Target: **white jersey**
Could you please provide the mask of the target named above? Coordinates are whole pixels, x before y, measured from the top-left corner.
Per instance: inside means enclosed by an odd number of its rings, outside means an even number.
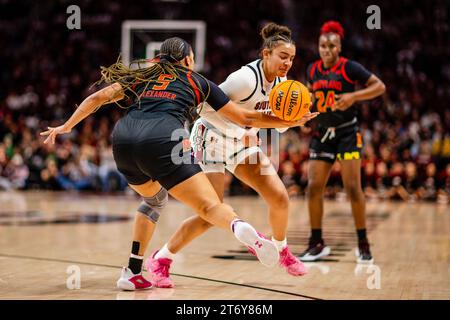
[[[262,60],[258,59],[242,67],[228,76],[226,80],[219,86],[230,99],[240,107],[250,110],[254,110],[268,114],[272,114],[269,104],[269,94],[272,88],[279,83],[286,80],[286,77],[276,77],[274,81],[268,82],[265,76],[262,66]],[[217,130],[228,137],[241,139],[247,130],[237,124],[232,122],[215,111],[210,105],[205,102],[200,112],[200,116],[204,125],[212,129]],[[255,133],[260,129],[255,128],[251,131]],[[281,129],[280,132],[288,129]]]

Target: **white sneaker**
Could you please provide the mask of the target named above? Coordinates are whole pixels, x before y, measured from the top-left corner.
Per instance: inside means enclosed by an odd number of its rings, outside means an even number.
[[[121,275],[118,281],[117,282],[117,287],[120,289],[128,291],[132,291],[152,288],[152,283],[147,280],[143,277],[141,273],[137,274],[133,274],[133,273],[129,268],[123,267],[122,270]]]
[[[235,234],[237,239],[248,247],[252,249],[256,256],[263,265],[269,267],[273,267],[278,264],[279,258],[279,253],[276,245],[271,241],[260,235],[250,224],[246,223],[241,226],[239,237]]]

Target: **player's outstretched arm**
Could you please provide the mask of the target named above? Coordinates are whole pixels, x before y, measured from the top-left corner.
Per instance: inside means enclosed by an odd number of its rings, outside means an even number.
[[[300,120],[296,121],[286,121],[273,116],[264,114],[260,112],[243,109],[239,107],[230,100],[226,105],[221,108],[218,112],[232,121],[240,125],[245,127],[268,128],[282,128],[289,127],[302,126],[308,121],[316,117],[319,113],[309,113],[305,114]]]
[[[63,125],[56,127],[48,127],[48,130],[40,133],[41,136],[47,136],[44,142],[45,144],[50,143],[54,144],[57,135],[62,134],[69,133],[73,127],[103,105],[123,99],[124,95],[122,87],[119,83],[115,83],[94,93],[87,97],[79,106],[68,120]]]

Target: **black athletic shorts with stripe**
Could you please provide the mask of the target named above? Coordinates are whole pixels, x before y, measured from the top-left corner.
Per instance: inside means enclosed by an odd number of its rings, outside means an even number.
[[[336,128],[333,136],[330,128],[319,128],[312,137],[310,144],[310,153],[309,155],[311,160],[320,160],[333,163],[337,160],[346,160],[361,159],[362,149],[363,146],[361,134],[357,125],[351,125],[343,128]]]
[[[156,82],[146,83],[137,83],[134,88],[135,92],[139,97],[129,109],[128,114],[117,122],[112,133],[112,139],[113,155],[118,169],[126,178],[129,184],[136,185],[143,184],[151,180],[159,182],[164,188],[168,190],[202,171],[191,155],[188,132],[184,127],[184,123],[188,120],[190,108],[204,101],[208,102],[214,110],[218,111],[230,100],[218,86],[200,75],[176,64],[172,66],[177,70],[178,78],[170,74],[161,74]]]
[[[167,190],[198,173],[202,171],[199,165],[194,163],[189,147],[184,144],[188,141],[189,133],[178,119],[169,115],[147,119],[143,119],[141,114],[137,117],[133,117],[133,111],[117,122],[112,133],[113,147],[113,155],[119,171],[124,175],[128,182],[133,185],[140,185],[150,180],[157,181]]]

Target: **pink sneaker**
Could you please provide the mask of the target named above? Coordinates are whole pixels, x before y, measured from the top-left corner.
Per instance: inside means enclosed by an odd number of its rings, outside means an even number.
[[[279,262],[280,266],[284,267],[288,273],[294,276],[301,276],[306,274],[307,272],[305,267],[302,262],[291,253],[287,245],[280,253],[280,257]]]
[[[128,291],[132,291],[152,288],[152,283],[146,280],[142,275],[143,274],[133,274],[133,272],[128,268],[124,267],[121,272],[121,276],[117,282],[117,287],[120,289]]]
[[[174,285],[169,275],[169,270],[172,260],[168,258],[163,258],[155,259],[154,257],[158,251],[157,249],[146,261],[145,264],[147,271],[151,277],[154,286],[158,288],[172,288]]]
[[[280,256],[279,261],[280,266],[284,267],[289,274],[296,276],[301,276],[306,274],[307,272],[305,267],[301,261],[292,254],[288,248],[288,246],[287,246],[280,252]],[[249,252],[253,255],[256,256],[255,252],[251,247],[247,247]],[[263,235],[259,233],[257,234],[262,237],[267,239],[268,238]]]

